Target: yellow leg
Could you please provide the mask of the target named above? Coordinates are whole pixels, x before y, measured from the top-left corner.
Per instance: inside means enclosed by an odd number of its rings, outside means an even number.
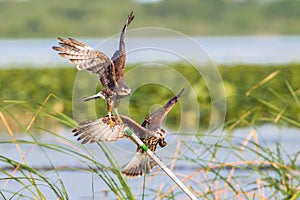
[[[117,121],[121,124],[123,124],[123,122],[120,116],[118,114],[117,119]]]
[[[114,123],[111,117],[111,112],[108,112],[109,122],[111,128],[114,127]]]
[[[117,116],[117,122],[121,124],[123,124],[122,120],[118,113],[118,111],[115,107],[114,111]]]

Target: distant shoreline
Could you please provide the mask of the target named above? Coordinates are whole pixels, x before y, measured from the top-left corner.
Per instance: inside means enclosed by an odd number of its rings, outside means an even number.
[[[178,62],[184,59],[197,63],[201,63],[213,62],[219,65],[231,65],[243,63],[246,64],[259,64],[264,65],[273,64],[300,63],[300,36],[257,36],[235,37],[231,36],[225,37],[195,37],[191,38],[184,36],[182,37],[156,37],[152,38],[134,37],[128,37],[126,40],[126,48],[128,53],[127,60],[127,64],[147,63],[151,62],[162,63]],[[56,38],[48,39],[0,39],[0,68],[21,68],[25,65],[33,67],[51,67],[60,68],[60,66],[71,66],[66,60],[59,57],[50,47],[57,44]],[[79,40],[84,42],[93,47],[96,47],[110,57],[117,47],[118,41],[117,37],[110,38],[79,38]]]

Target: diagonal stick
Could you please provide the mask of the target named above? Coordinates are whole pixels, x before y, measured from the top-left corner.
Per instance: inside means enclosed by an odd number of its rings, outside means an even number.
[[[167,168],[165,164],[161,162],[155,154],[139,139],[134,132],[133,133],[129,127],[126,127],[125,130],[126,134],[132,138],[142,149],[146,151],[146,152],[160,167],[170,178],[174,181],[189,198],[193,200],[197,200],[197,198],[191,192],[175,175],[169,168]]]

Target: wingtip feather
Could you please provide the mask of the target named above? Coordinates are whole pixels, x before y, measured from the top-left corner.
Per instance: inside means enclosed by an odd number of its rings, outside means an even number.
[[[181,96],[185,89],[184,87],[176,96],[178,98]]]
[[[61,47],[56,46],[52,46],[52,49],[58,51],[60,51]]]

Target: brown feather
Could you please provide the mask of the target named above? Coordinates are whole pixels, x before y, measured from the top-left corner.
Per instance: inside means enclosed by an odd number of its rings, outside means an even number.
[[[111,88],[112,89],[116,86],[115,73],[114,65],[111,59],[101,52],[96,50],[89,46],[70,37],[69,40],[58,37],[60,47],[55,47],[57,46],[51,47],[55,50],[58,51],[60,56],[68,59],[72,63],[77,64],[78,70],[86,70],[97,75],[101,84],[105,87]]]
[[[115,68],[116,81],[121,80],[119,79],[124,79],[124,68],[126,60],[125,41],[125,34],[128,27],[128,26],[134,18],[133,12],[131,12],[128,16],[128,17],[120,35],[119,48],[120,49],[116,50],[112,57],[112,60],[114,64]]]
[[[112,116],[112,119],[114,123],[114,127],[110,127],[109,121],[109,117],[105,117],[80,123],[78,127],[72,130],[72,132],[77,138],[77,140],[82,140],[82,144],[89,142],[93,142],[98,141],[98,142],[111,141],[115,141],[128,135],[125,132],[125,127],[129,127],[136,133],[138,137],[143,138],[148,137],[146,136],[151,134],[144,128],[130,118],[126,116],[120,115],[121,119],[122,119],[123,123],[119,123],[117,120],[117,116]]]

